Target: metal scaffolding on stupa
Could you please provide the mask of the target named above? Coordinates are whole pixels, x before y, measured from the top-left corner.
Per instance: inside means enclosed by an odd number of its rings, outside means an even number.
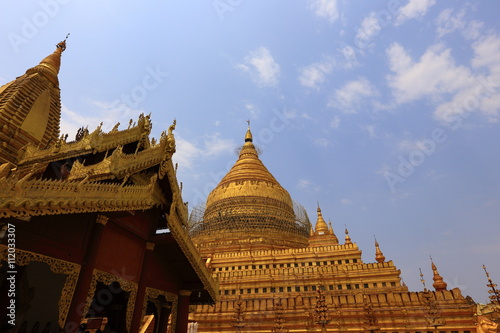
[[[232,208],[218,211],[218,214],[207,218],[205,211],[205,205],[201,203],[194,207],[189,215],[188,224],[190,236],[193,237],[210,234],[215,234],[223,232],[241,232],[264,231],[274,232],[282,234],[289,234],[297,236],[308,237],[311,229],[311,224],[305,208],[297,202],[293,202],[293,216],[284,217],[269,211],[269,205],[258,205],[259,198],[245,197],[246,205],[241,203],[242,197],[235,198],[228,198],[224,200],[225,207],[230,207]],[[274,206],[279,205],[279,202],[275,202]]]

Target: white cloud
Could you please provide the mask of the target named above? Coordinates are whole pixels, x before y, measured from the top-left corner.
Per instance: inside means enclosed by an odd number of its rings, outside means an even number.
[[[176,136],[176,152],[173,156],[173,160],[177,163],[184,169],[192,169],[194,165],[194,162],[198,157],[201,153],[201,149],[194,144],[186,140],[179,136]]]
[[[340,50],[340,52],[343,56],[344,61],[340,61],[340,66],[346,69],[350,69],[358,65],[358,62],[356,57],[356,53],[352,46],[348,45],[344,45]]]
[[[480,21],[472,20],[474,21],[469,22],[466,28],[462,30],[462,34],[466,40],[473,40],[478,39],[481,35],[481,30],[483,29],[484,23]]]
[[[341,120],[339,116],[337,115],[335,115],[331,121],[330,123],[330,127],[334,129],[335,129],[339,128]]]
[[[396,19],[396,25],[400,25],[407,20],[416,18],[424,16],[428,9],[435,4],[435,0],[410,0],[407,4],[400,9],[398,15]]]
[[[439,38],[440,38],[456,30],[463,29],[465,26],[464,15],[465,17],[465,9],[461,9],[456,15],[453,15],[453,10],[450,8],[442,11],[438,17],[436,21],[437,29],[437,34]]]
[[[427,152],[433,151],[436,148],[434,147],[429,146],[429,140],[410,140],[404,139],[406,140],[401,140],[398,144],[398,149],[403,153],[409,153],[416,150],[420,151]]]
[[[365,125],[361,126],[361,128],[363,131],[367,132],[369,136],[371,139],[378,138],[378,135],[376,133],[376,129],[374,125]]]
[[[254,118],[255,118],[259,115],[260,111],[255,105],[249,102],[245,102],[245,106],[244,104],[245,109],[249,112],[251,117]]]
[[[392,74],[388,76],[388,84],[392,89],[397,104],[428,98],[437,105],[433,115],[439,120],[445,123],[457,123],[457,117],[465,118],[470,112],[481,112],[491,121],[498,121],[500,102],[499,86],[500,82],[500,38],[495,35],[489,35],[471,45],[475,55],[470,61],[470,66],[457,65],[451,54],[451,50],[440,44],[429,47],[417,62],[412,59],[401,45],[394,43],[387,51]]]
[[[395,42],[387,51],[391,70],[394,74],[388,76],[389,84],[398,103],[402,103],[416,100],[425,96],[439,96],[445,93],[452,93],[471,84],[472,78],[470,70],[463,66],[457,66],[452,58],[450,49],[446,49],[440,44],[430,47],[422,56],[418,62],[414,62],[403,47]]]
[[[232,152],[236,146],[232,140],[221,138],[219,133],[215,133],[205,137],[203,141],[203,153],[208,157],[216,156],[222,153],[228,152]]]
[[[312,0],[309,7],[314,13],[318,17],[327,19],[331,24],[338,19],[340,15],[339,12],[338,5],[336,0]]]
[[[302,86],[315,89],[319,89],[319,85],[325,81],[325,77],[333,71],[335,64],[334,58],[329,57],[325,57],[324,61],[317,62],[303,68],[299,69],[299,77],[298,79]]]
[[[181,166],[186,169],[193,169],[196,163],[205,159],[219,156],[223,154],[233,152],[236,145],[232,140],[221,138],[219,133],[215,132],[215,133],[199,138],[191,142],[176,134],[176,152],[173,156],[173,160],[177,162]]]
[[[310,193],[316,193],[320,191],[320,186],[319,186],[311,181],[306,179],[299,179],[298,184],[297,182],[297,187],[300,189]]]
[[[344,198],[340,200],[341,204],[346,205],[350,205],[354,203],[350,200],[346,198]]]
[[[140,114],[143,113],[143,110],[130,108],[126,104],[115,101],[110,103],[108,102],[93,101],[91,104],[92,111],[88,111],[83,115],[71,110],[64,104],[61,105],[61,113],[60,132],[69,134],[68,140],[72,140],[78,129],[83,126],[88,128],[91,133],[102,122],[102,129],[105,132],[111,130],[116,124],[120,122],[119,130],[128,127],[129,121],[131,119],[136,122]]]
[[[364,18],[358,31],[356,36],[356,40],[359,47],[366,47],[370,46],[370,43],[373,39],[379,32],[381,30],[381,26],[376,12],[371,12],[368,16]]]
[[[254,83],[260,87],[269,87],[276,86],[279,82],[278,78],[280,72],[280,68],[279,64],[275,62],[270,52],[267,48],[261,46],[257,49],[249,53],[244,59],[244,63],[238,65],[235,67],[250,74]]]
[[[356,113],[358,109],[363,98],[364,98],[376,95],[376,90],[366,78],[363,77],[358,80],[351,81],[344,85],[342,88],[335,90],[328,103],[328,106],[339,109],[347,113]]]
[[[327,147],[333,144],[328,140],[324,138],[319,138],[314,140],[314,144],[318,146],[325,147]]]

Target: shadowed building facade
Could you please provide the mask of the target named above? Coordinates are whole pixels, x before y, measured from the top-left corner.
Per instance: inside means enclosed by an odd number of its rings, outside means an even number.
[[[194,208],[189,220],[191,237],[220,286],[220,300],[214,306],[202,305],[192,307],[191,320],[197,322],[198,332],[311,332],[318,331],[341,332],[475,332],[474,308],[456,287],[450,291],[432,262],[434,291],[410,292],[401,281],[400,272],[390,260],[386,259],[375,240],[375,262],[363,263],[360,248],[351,240],[346,228],[345,237],[340,242],[331,225],[326,224],[318,205],[315,227],[311,225],[304,209],[292,201],[289,194],[266,168],[260,159],[249,127],[237,162],[209,195],[204,206]]]
[[[59,135],[60,109],[60,95],[58,79],[61,57],[66,45],[65,41],[58,44],[56,51],[18,78],[0,88],[0,252],[0,280],[1,332],[71,332],[86,331],[137,332],[146,328],[151,332],[187,332],[189,303],[212,304],[218,296],[217,286],[187,234],[187,206],[183,201],[171,157],[175,153],[174,123],[157,141],[149,138],[152,125],[149,116],[141,115],[125,129],[120,130],[118,123],[110,132],[103,132],[100,126],[92,132],[82,127],[73,141]],[[5,308],[9,315],[3,315]]]

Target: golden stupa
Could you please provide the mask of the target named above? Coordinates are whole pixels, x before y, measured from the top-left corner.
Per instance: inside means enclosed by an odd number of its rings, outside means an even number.
[[[214,306],[200,305],[191,308],[190,320],[198,332],[341,332],[420,333],[424,332],[457,333],[475,332],[474,307],[458,288],[448,290],[433,261],[434,289],[411,293],[401,279],[401,273],[391,260],[387,260],[375,239],[374,262],[363,262],[361,251],[345,229],[345,239],[340,242],[331,224],[326,222],[318,203],[316,225],[312,227],[304,209],[292,201],[290,195],[264,166],[252,141],[252,134],[248,128],[238,160],[207,198],[205,208],[194,208],[189,219],[190,234],[212,274],[219,283],[220,299]]]
[[[253,143],[252,134],[249,127],[245,136],[245,142],[240,151],[238,160],[213,191],[208,196],[204,213],[199,208],[191,218],[193,238],[203,253],[238,250],[245,248],[258,249],[271,249],[306,246],[311,225],[304,209],[299,205],[293,202],[289,194],[267,169],[259,158],[257,150]]]

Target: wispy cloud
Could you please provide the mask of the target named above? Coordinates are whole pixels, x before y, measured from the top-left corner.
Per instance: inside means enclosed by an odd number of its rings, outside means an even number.
[[[354,203],[350,200],[346,198],[343,198],[340,200],[341,204],[346,205],[350,205]]]
[[[464,19],[465,13],[465,9],[462,9],[456,13],[454,13],[453,9],[449,8],[442,11],[436,20],[437,30],[437,36],[440,38],[448,34],[465,27],[466,23]]]
[[[340,16],[339,10],[338,8],[338,4],[336,0],[311,0],[309,3],[309,7],[313,12],[316,16],[321,18],[326,19],[331,23],[335,22]]]
[[[70,140],[76,134],[77,130],[83,126],[88,126],[89,131],[94,130],[102,121],[102,131],[110,131],[117,123],[120,123],[121,129],[126,128],[131,118],[135,122],[143,111],[143,109],[133,109],[124,104],[113,102],[92,101],[88,107],[93,111],[88,111],[84,114],[71,110],[63,103],[61,107],[61,115],[60,132],[69,134]]]
[[[336,108],[346,113],[356,113],[360,105],[361,101],[365,98],[376,95],[376,89],[372,85],[366,78],[363,77],[359,79],[354,81],[350,81],[341,88],[334,91],[328,103],[328,107]]]
[[[331,57],[324,57],[323,61],[317,62],[299,69],[299,77],[298,79],[301,85],[305,87],[315,89],[319,89],[319,85],[325,81],[325,77],[333,71],[335,64],[335,60]]]
[[[250,115],[252,118],[256,118],[259,115],[260,111],[253,103],[247,101],[245,102],[244,103],[244,107],[246,111],[250,113]]]
[[[356,41],[361,45],[365,47],[369,47],[374,37],[379,33],[382,28],[379,21],[379,16],[376,12],[371,12],[368,16],[364,18],[359,29],[358,29],[356,37]]]
[[[260,87],[269,87],[276,86],[279,82],[280,66],[274,59],[269,50],[262,46],[251,52],[244,58],[244,62],[236,65],[236,68],[250,74],[254,83]]]
[[[410,0],[406,5],[400,8],[398,15],[396,19],[396,25],[399,25],[410,19],[418,18],[424,16],[429,8],[435,4],[435,0]]]
[[[213,158],[229,152],[232,152],[237,145],[232,140],[221,138],[219,133],[215,132],[215,133],[201,137],[191,142],[176,134],[176,152],[173,157],[173,159],[186,169],[193,169],[197,163],[207,158]]]
[[[303,190],[310,193],[316,193],[320,191],[320,186],[316,184],[309,180],[305,179],[299,179],[297,185],[297,187],[301,190]]]
[[[336,129],[340,127],[341,120],[339,116],[337,115],[335,115],[330,122],[330,127],[334,129]]]
[[[316,146],[327,147],[332,145],[332,142],[327,139],[323,138],[318,138],[314,140],[314,143]]]

